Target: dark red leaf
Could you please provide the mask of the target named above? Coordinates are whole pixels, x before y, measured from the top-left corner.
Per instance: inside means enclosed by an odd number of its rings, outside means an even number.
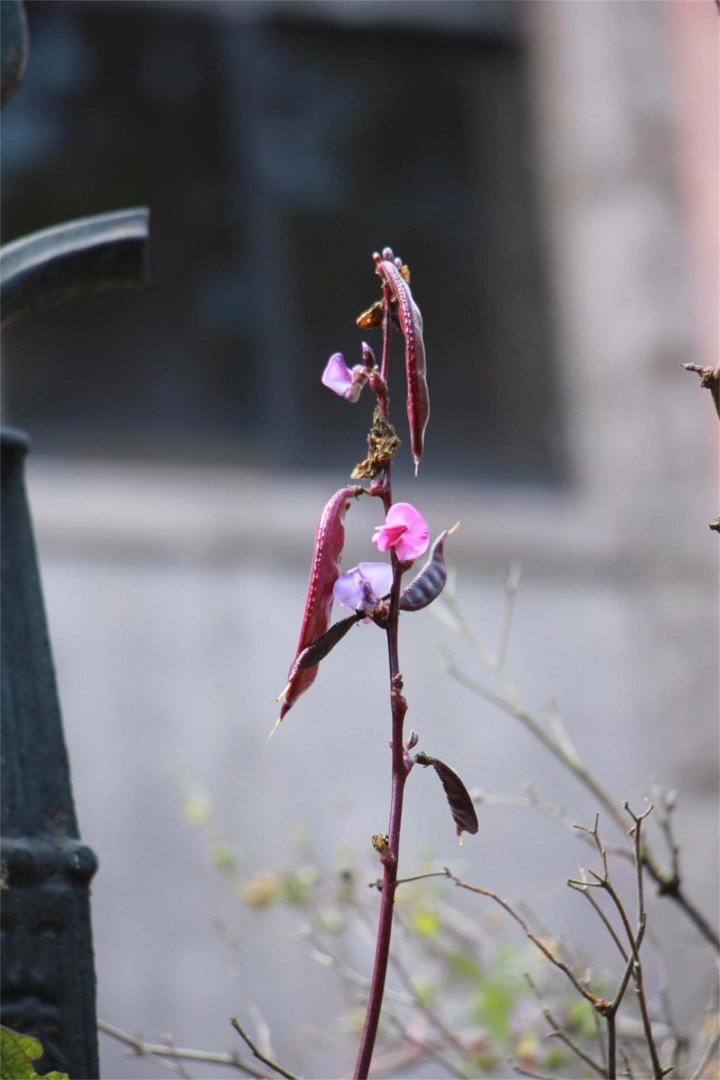
[[[333,624],[326,633],[306,647],[296,658],[294,668],[305,670],[316,665],[327,656],[330,652],[357,622],[364,617],[364,612],[354,614]]]
[[[470,834],[476,834],[478,830],[478,820],[472,800],[462,780],[450,767],[440,760],[422,752],[416,756],[416,762],[426,767],[432,765],[442,784],[456,827],[458,837],[464,831]]]

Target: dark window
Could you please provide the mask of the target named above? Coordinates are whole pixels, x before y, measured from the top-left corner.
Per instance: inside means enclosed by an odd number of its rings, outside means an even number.
[[[330,352],[343,350],[349,363],[359,361],[361,336],[353,319],[378,296],[371,252],[389,243],[409,264],[426,325],[431,407],[425,475],[467,474],[490,480],[553,481],[561,472],[559,407],[543,277],[521,4],[402,2],[400,19],[372,19],[385,4],[34,3],[29,6],[31,57],[23,89],[4,114],[4,240],[76,217],[143,203],[151,206],[152,285],[130,293],[102,295],[48,312],[7,332],[6,419],[29,428],[42,451],[244,460],[275,465],[342,468],[363,455],[368,408],[348,406],[319,386],[319,375]],[[394,397],[403,402],[402,341],[397,336]]]

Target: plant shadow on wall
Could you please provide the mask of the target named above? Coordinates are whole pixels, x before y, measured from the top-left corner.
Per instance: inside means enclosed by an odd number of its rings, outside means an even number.
[[[382,295],[357,320],[361,329],[382,331],[381,362],[363,342],[360,362],[351,368],[340,353],[330,357],[321,381],[353,405],[366,388],[375,399],[366,457],[324,507],[319,521],[300,636],[274,731],[316,679],[319,665],[353,633],[365,633],[373,625],[385,634],[388,652],[391,792],[387,832],[372,837],[376,871],[359,866],[346,850],[331,869],[306,837],[299,845],[296,868],[263,868],[248,875],[212,825],[209,803],[189,794],[188,811],[207,831],[214,861],[246,906],[260,910],[285,903],[301,915],[296,941],[348,988],[352,998],[343,1019],[326,1027],[322,1037],[336,1045],[340,1072],[349,1071],[348,1039],[359,1036],[354,1076],[388,1075],[419,1068],[434,1076],[497,1076],[508,1069],[525,1076],[714,1077],[720,1029],[715,1018],[700,1016],[690,1030],[680,1030],[672,1017],[670,973],[663,966],[663,942],[654,936],[645,895],[649,883],[689,921],[707,945],[709,966],[719,947],[717,933],[684,891],[673,824],[677,796],[654,787],[652,803],[611,793],[580,758],[556,712],[537,718],[526,705],[505,664],[519,570],[513,567],[507,577],[496,646],[490,650],[474,635],[449,584],[444,549],[455,528],[443,530],[431,546],[428,523],[412,503],[393,500],[392,467],[400,442],[390,414],[391,342],[396,329],[403,337],[410,450],[417,474],[422,458],[429,406],[422,318],[411,291],[409,270],[389,247],[373,257]],[[405,695],[399,647],[400,616],[436,603],[432,610],[473,648],[498,681],[496,692],[443,656],[448,674],[516,720],[591,794],[597,809],[593,823],[578,822],[528,788],[520,800],[470,791],[450,765],[417,747],[419,734],[404,728],[410,705]],[[407,781],[417,765],[435,772],[444,790],[458,837],[478,832],[476,805],[510,802],[546,814],[587,844],[588,864],[568,876],[567,885],[589,905],[588,917],[598,921],[609,946],[603,966],[591,966],[583,948],[566,946],[557,928],[545,929],[521,905],[429,858],[411,873],[399,874],[403,798]],[[243,1053],[222,1054],[149,1043],[103,1022],[100,1029],[141,1055],[187,1073],[191,1061],[224,1065],[247,1076],[296,1075],[274,1052],[267,1027],[260,1021],[253,1035],[233,1016],[230,1021],[246,1045]],[[346,513],[360,497],[379,499],[385,517],[370,540],[389,561],[367,561],[341,573]],[[353,940],[373,939],[375,956],[371,975],[348,962]],[[668,850],[661,857],[645,835],[653,821]],[[406,585],[402,578],[430,548],[426,563]],[[352,613],[331,623],[334,600]],[[621,842],[607,843],[606,828],[617,828]],[[391,968],[399,988],[386,989],[386,976]],[[472,895],[480,911],[457,902]]]

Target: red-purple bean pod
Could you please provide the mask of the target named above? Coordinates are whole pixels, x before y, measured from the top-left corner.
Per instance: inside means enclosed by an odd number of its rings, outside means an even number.
[[[333,600],[333,587],[339,575],[345,536],[344,518],[351,498],[358,495],[361,489],[357,487],[346,487],[335,493],[324,508],[317,527],[314,552],[303,619],[295,656],[288,675],[288,684],[277,700],[284,699],[278,722],[282,720],[299,696],[308,689],[317,676],[318,666],[302,667],[298,665],[298,659],[305,649],[328,631]]]
[[[376,253],[373,257],[376,263],[376,269],[383,282],[391,291],[397,303],[397,315],[405,341],[405,349],[407,384],[407,409],[411,441],[411,448],[416,474],[423,452],[424,435],[429,415],[429,399],[426,375],[426,361],[423,334],[423,323],[420,311],[413,299],[410,288],[401,271],[400,260],[395,258],[391,249],[385,247],[381,255]]]
[[[427,606],[439,596],[447,582],[447,570],[444,554],[444,543],[447,537],[457,529],[457,525],[451,529],[443,531],[436,539],[433,544],[427,561],[421,570],[402,593],[399,602],[400,611],[417,611]]]

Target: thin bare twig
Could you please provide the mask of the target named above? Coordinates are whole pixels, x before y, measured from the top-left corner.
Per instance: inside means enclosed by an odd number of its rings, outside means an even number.
[[[553,1024],[553,1030],[549,1033],[549,1037],[553,1037],[559,1039],[583,1061],[589,1067],[601,1077],[606,1078],[607,1074],[605,1068],[602,1064],[596,1062],[578,1046],[566,1032]],[[550,1022],[550,1014],[547,1013],[548,1022]]]
[[[244,1072],[250,1076],[263,1080],[267,1075],[235,1054],[226,1054],[150,1043],[99,1019],[97,1025],[100,1031],[129,1047],[137,1056],[155,1059],[158,1064],[168,1065],[160,1059],[194,1061],[202,1063],[229,1067]]]
[[[626,799],[623,803],[623,807],[631,818],[633,822],[633,827],[630,831],[633,841],[635,857],[638,920],[644,924],[646,916],[644,900],[644,882],[642,870],[642,858],[641,831],[642,823],[654,809],[654,804],[650,804],[642,814],[636,815],[631,809]]]
[[[455,1032],[447,1026],[442,1018],[419,997],[416,990],[411,977],[400,960],[396,950],[391,949],[389,959],[408,993],[412,995],[416,1007],[437,1030],[443,1037],[448,1045],[453,1047],[463,1060],[467,1057],[467,1049]],[[469,1074],[465,1071],[454,1066],[451,1066],[453,1074],[462,1080],[466,1080]],[[400,920],[396,912],[396,919]]]
[[[709,390],[713,399],[718,416],[720,417],[720,368],[703,367],[693,363],[683,363],[683,369],[697,373],[700,377],[700,386]]]
[[[662,1080],[664,1074],[655,1045],[644,990],[642,967],[639,954],[646,927],[646,915],[644,903],[643,876],[641,849],[641,827],[643,821],[654,808],[651,804],[642,815],[635,815],[626,800],[622,805],[634,822],[631,832],[634,844],[636,875],[637,930],[633,931],[623,903],[609,878],[606,855],[599,838],[598,827],[598,817],[596,816],[593,832],[603,863],[603,876],[598,882],[604,887],[614,904],[622,922],[632,953],[629,958],[620,988],[613,1003],[613,1016],[616,1014],[631,976],[634,982],[646,1040],[656,1080]]]
[[[633,1080],[634,1076],[629,1059],[626,1053],[622,1049],[620,1052],[623,1059],[625,1069],[625,1073],[629,1080]]]
[[[175,1058],[175,1070],[179,1076],[183,1078],[183,1080],[193,1080],[192,1075],[184,1065],[181,1058]],[[169,1049],[172,1050],[176,1049],[174,1042],[171,1036],[167,1036],[166,1041]]]
[[[406,878],[398,879],[395,883],[396,887],[400,885],[419,881],[431,878],[438,877],[445,878],[446,874],[441,870],[436,872],[429,872]],[[382,880],[378,879],[374,882],[369,883],[369,888],[382,889]]]
[[[655,1045],[646,997],[644,991],[643,973],[639,955],[640,946],[645,933],[646,923],[646,914],[644,902],[642,857],[641,856],[641,833],[642,823],[653,809],[652,803],[642,814],[636,816],[626,800],[623,804],[624,808],[633,821],[632,833],[635,849],[638,928],[632,943],[635,960],[633,974],[646,1040],[650,1054],[656,1080],[662,1080],[666,1073],[660,1062],[658,1052]]]
[[[245,1042],[255,1057],[266,1065],[275,1072],[289,1080],[300,1080],[295,1074],[287,1070],[262,1053],[254,1042],[242,1027],[236,1017],[231,1017],[230,1022],[233,1027]]]
[[[629,956],[617,991],[608,1011],[607,1015],[614,1017],[617,1013],[624,997],[630,979],[633,974],[635,963],[635,954]]]
[[[473,801],[476,805],[505,806],[524,808],[531,808],[560,823],[584,842],[594,846],[592,838],[583,832],[576,829],[576,824],[568,813],[561,807],[555,806],[543,800],[530,782],[525,781],[520,785],[524,794],[520,795],[491,794],[474,788],[472,792]],[[604,844],[605,848],[608,854],[620,857],[628,861],[633,862],[633,853],[630,848],[617,844]]]
[[[508,645],[515,600],[520,583],[522,571],[519,563],[512,563],[503,583],[504,593],[504,601],[498,629],[498,635],[494,658],[494,666],[498,671],[503,669]]]
[[[633,931],[626,910],[620,897],[611,881],[606,876],[600,877],[598,874],[597,886],[604,889],[610,897],[617,910],[630,944],[633,954],[636,960],[641,940],[644,935],[645,927],[644,919],[642,919],[638,929],[637,936]],[[589,872],[595,876],[595,872],[590,869]]]
[[[607,1074],[604,1065],[597,1062],[588,1054],[579,1045],[562,1027],[551,1011],[530,975],[526,972],[524,978],[532,991],[539,1000],[543,1016],[551,1029],[549,1036],[557,1038],[565,1044],[576,1056],[601,1077],[606,1078]]]
[[[703,1080],[707,1067],[713,1058],[717,1050],[720,1043],[720,1027],[712,1035],[697,1067],[689,1080]]]
[[[601,1058],[607,1075],[608,1060],[606,1048],[602,1033],[601,1020],[600,1016],[596,1010],[593,1010],[592,1015],[596,1031],[596,1037]]]
[[[679,1077],[683,1069],[683,1058],[687,1057],[689,1046],[688,1036],[679,1029],[675,1020],[673,1007],[670,998],[670,976],[666,960],[661,943],[648,927],[646,935],[648,942],[653,952],[653,957],[658,977],[658,994],[663,1018],[673,1041],[672,1065],[674,1075]]]
[[[533,1078],[533,1080],[557,1080],[557,1077],[546,1074],[539,1073],[513,1063],[513,1068],[515,1072],[522,1076]]]
[[[657,816],[658,823],[666,842],[671,859],[671,877],[676,880],[681,880],[680,863],[680,848],[674,834],[672,816],[677,804],[677,795],[675,791],[671,791],[664,795],[656,784],[653,789],[653,795],[661,808]]]
[[[411,1033],[401,1019],[386,1006],[383,1010],[383,1015],[400,1033],[405,1041],[416,1047],[423,1055],[432,1059],[443,1066],[446,1070],[456,1076],[461,1080],[467,1080],[467,1074],[459,1071],[454,1064],[430,1041],[421,1039]]]
[[[640,815],[634,814],[626,800],[622,805],[633,821],[632,830],[636,886],[637,928],[634,932],[622,901],[610,879],[606,851],[599,836],[599,815],[596,815],[592,829],[579,825],[578,829],[588,834],[592,839],[600,857],[603,873],[599,874],[591,868],[587,872],[596,880],[590,881],[567,880],[570,886],[584,893],[589,899],[589,888],[601,888],[606,891],[614,905],[622,923],[631,951],[627,955],[607,918],[602,918],[616,944],[626,959],[626,966],[614,999],[604,1011],[608,1030],[608,1077],[616,1076],[616,1017],[631,977],[634,982],[643,1025],[643,1031],[652,1062],[653,1074],[656,1080],[662,1080],[666,1072],[661,1066],[654,1039],[644,988],[640,949],[645,934],[647,921],[644,900],[644,883],[641,832],[643,820],[654,810],[652,804]],[[600,915],[599,905],[593,905]]]
[[[458,1076],[459,1080],[467,1080],[467,1074],[457,1069],[455,1065],[430,1043],[419,1040],[410,1034],[402,1020],[390,1009],[389,1002],[406,1007],[413,1007],[424,1013],[427,1019],[436,1019],[420,1001],[414,991],[404,994],[386,986],[384,998],[383,1014],[386,1020],[390,1021],[406,1040],[412,1043],[417,1050],[441,1064],[448,1072]],[[313,930],[309,928],[301,935],[315,946],[310,956],[331,968],[345,981],[367,993],[370,986],[370,980],[347,965],[331,953],[323,941]],[[372,931],[373,927],[363,907],[354,900],[352,905]],[[460,1042],[459,1046],[464,1056],[468,1052]],[[393,962],[394,952],[391,948],[389,961]],[[441,1024],[437,1024],[444,1036],[446,1031]],[[451,1039],[455,1038],[449,1033]]]
[[[620,812],[609,795],[578,758],[568,752],[519,701],[513,688],[512,698],[495,693],[457,667],[448,656],[443,663],[444,669],[460,683],[524,725],[544,747],[557,759],[573,772],[576,777],[588,788],[601,806],[620,828],[625,832],[625,824]],[[510,687],[509,681],[506,676],[506,689]]]
[[[496,693],[458,668],[445,649],[440,649],[440,661],[444,671],[449,674],[461,684],[511,716],[518,718],[516,710],[503,696]]]
[[[501,906],[522,928],[527,936],[552,964],[564,973],[578,992],[595,1008],[602,1008],[608,1004],[591,993],[579,980],[572,971],[568,964],[556,957],[550,949],[538,938],[532,933],[527,924],[511,906],[508,902],[492,891],[477,887],[463,881],[446,868],[445,871],[447,876],[456,886],[491,899]]]
[[[444,668],[457,681],[502,711],[518,720],[554,757],[567,767],[594,797],[599,805],[622,832],[626,833],[626,823],[615,801],[580,759],[566,739],[547,731],[545,727],[522,703],[519,694],[504,665],[498,668],[495,659],[474,635],[459,608],[452,589],[446,587],[442,598],[443,612],[441,618],[464,638],[501,681],[503,693],[499,694],[469,676],[456,665],[445,649],[440,657]],[[658,862],[645,842],[641,848],[641,862],[658,887],[658,894],[672,898],[691,920],[700,934],[720,953],[720,935],[683,892],[677,864],[668,872]]]
[[[594,898],[588,888],[586,884],[579,884],[575,879],[568,879],[567,883],[572,889],[581,893],[588,901],[606,927],[622,956],[626,963],[628,959],[628,954],[618,936],[608,917]]]
[[[309,953],[310,958],[321,965],[333,970],[343,979],[351,985],[367,993],[370,987],[370,979],[346,964],[331,952],[323,941],[310,927],[296,934],[297,939],[310,942],[313,946]],[[400,1005],[411,1006],[415,1000],[410,996],[388,988],[385,996]]]

